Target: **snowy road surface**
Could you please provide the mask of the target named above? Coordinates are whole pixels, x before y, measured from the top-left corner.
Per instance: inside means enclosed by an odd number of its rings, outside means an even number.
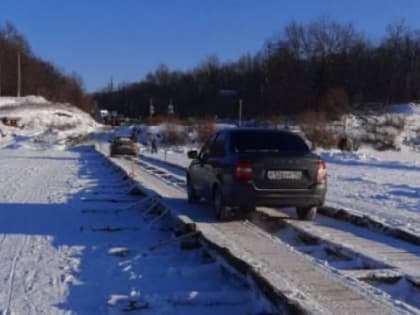
[[[0,313],[13,315],[48,314],[119,314],[127,310],[143,314],[247,314],[265,311],[266,303],[255,296],[254,291],[238,278],[222,269],[218,263],[201,249],[183,250],[175,243],[152,251],[148,251],[149,246],[172,237],[170,231],[164,226],[149,227],[139,210],[128,210],[140,197],[127,196],[128,184],[95,153],[88,150],[60,151],[49,150],[41,151],[18,149],[20,150],[0,150]]]

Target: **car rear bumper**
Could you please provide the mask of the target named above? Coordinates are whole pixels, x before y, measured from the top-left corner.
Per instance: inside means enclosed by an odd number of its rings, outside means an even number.
[[[117,149],[111,149],[111,154],[114,155],[137,155],[137,151],[130,148],[124,149],[119,148]]]
[[[295,207],[303,207],[320,206],[324,203],[326,191],[326,185],[322,184],[316,185],[310,189],[287,189],[271,190],[255,189],[255,187],[250,184],[243,183],[229,187],[225,187],[224,195],[225,197],[225,202],[230,206],[249,207],[250,205],[261,206]]]

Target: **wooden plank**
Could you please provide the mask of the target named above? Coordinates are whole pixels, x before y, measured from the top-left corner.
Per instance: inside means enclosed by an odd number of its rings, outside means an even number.
[[[343,274],[350,277],[357,279],[364,280],[368,279],[385,280],[395,280],[400,278],[403,276],[401,272],[397,270],[389,269],[357,269],[355,270],[345,270],[339,271]]]
[[[332,219],[327,219],[325,224],[318,222],[315,224],[310,224],[295,220],[286,220],[286,224],[299,231],[309,234],[323,242],[338,248],[352,252],[357,256],[362,256],[370,260],[382,263],[396,269],[401,273],[409,277],[420,277],[420,268],[418,268],[420,261],[420,256],[417,254],[418,246],[399,240],[395,240],[389,236],[381,235],[379,239],[377,233],[369,231],[365,229],[361,231],[359,227],[350,227],[354,232],[343,230],[346,223],[342,223],[335,226],[328,225]],[[285,216],[287,213],[281,210],[276,210],[263,208],[259,211],[270,213],[277,211],[279,215]]]

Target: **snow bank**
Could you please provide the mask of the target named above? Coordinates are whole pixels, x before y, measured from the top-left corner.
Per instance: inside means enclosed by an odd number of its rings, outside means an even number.
[[[367,144],[372,146],[378,150],[401,150],[405,147],[413,148],[417,150],[420,149],[420,104],[410,103],[406,104],[389,105],[384,112],[372,114],[362,113],[357,113],[345,115],[338,121],[332,122],[326,128],[337,137],[347,136],[362,144]]]
[[[7,107],[12,107],[19,106],[27,104],[48,104],[48,102],[44,97],[40,96],[35,96],[31,95],[33,96],[15,97],[0,97],[0,108]]]
[[[69,104],[53,103],[46,100],[42,97],[36,96],[29,96],[20,98],[6,97],[0,98],[0,118],[4,118],[8,117],[17,119],[17,126],[12,126],[6,125],[4,121],[0,121],[0,131],[2,138],[0,138],[0,146],[8,148],[27,147],[64,146],[85,139],[88,135],[97,130],[100,126],[89,114]]]

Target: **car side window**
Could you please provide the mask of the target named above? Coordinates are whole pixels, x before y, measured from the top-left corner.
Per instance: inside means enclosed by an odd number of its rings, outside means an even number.
[[[212,157],[221,157],[225,156],[225,138],[222,132],[221,134],[218,134],[215,140],[212,144],[210,148],[210,153],[208,154]]]

